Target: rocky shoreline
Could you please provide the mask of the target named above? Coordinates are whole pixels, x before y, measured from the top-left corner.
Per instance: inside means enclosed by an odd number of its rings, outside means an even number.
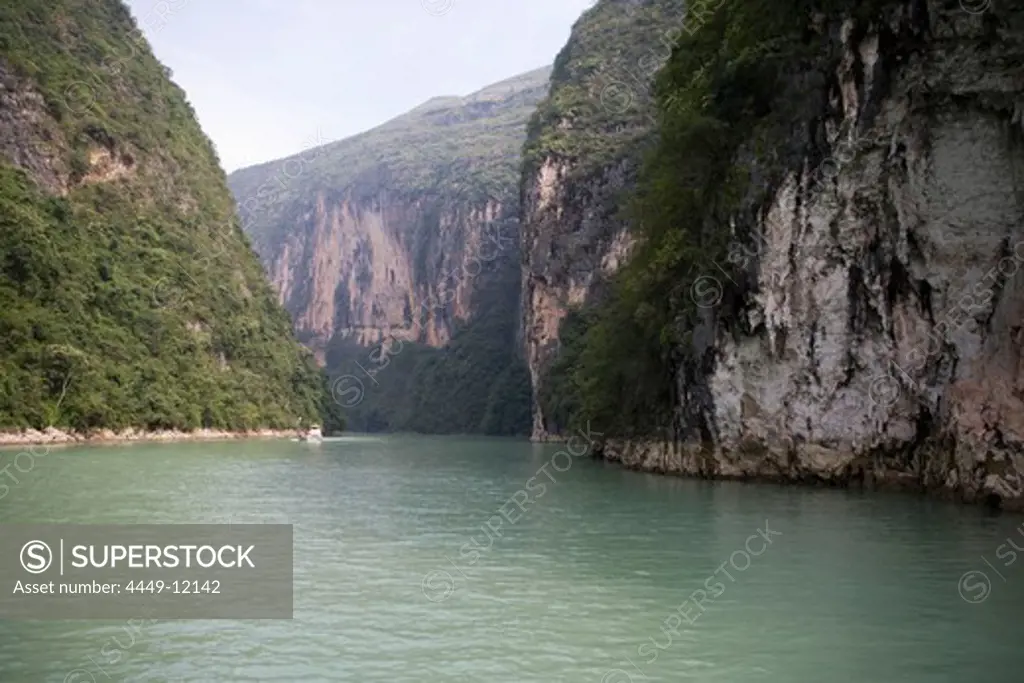
[[[961,462],[953,452],[944,456],[936,449],[906,460],[879,454],[804,445],[794,449],[791,444],[781,444],[778,448],[722,449],[711,451],[698,445],[663,441],[633,441],[608,439],[599,445],[594,457],[637,471],[674,476],[703,479],[828,486],[828,487],[917,493],[966,504],[981,505],[1013,513],[1024,512],[1024,488],[1021,475],[1023,460],[1020,456],[1010,457],[998,476],[974,458]]]
[[[97,430],[88,434],[65,431],[51,427],[42,430],[29,429],[19,432],[0,432],[0,447],[6,447],[37,445],[60,445],[147,442],[213,441],[245,439],[275,439],[296,437],[296,430],[277,430],[267,429],[248,431],[231,431],[208,429],[201,429],[188,432],[177,430],[149,430],[130,428],[117,432],[109,429]]]

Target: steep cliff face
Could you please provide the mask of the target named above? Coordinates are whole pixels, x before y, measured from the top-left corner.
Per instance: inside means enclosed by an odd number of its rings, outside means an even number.
[[[440,347],[450,340],[456,326],[469,320],[482,266],[499,258],[516,260],[518,236],[515,178],[528,115],[547,90],[550,68],[544,68],[501,82],[467,97],[439,97],[372,131],[292,157],[236,172],[229,179],[240,206],[244,224],[285,307],[292,313],[298,335],[324,362],[331,339],[371,345],[389,337]]]
[[[651,94],[654,75],[668,57],[676,40],[687,28],[684,3],[671,0],[601,0],[580,18],[553,68],[551,92],[531,121],[521,185],[523,264],[522,299],[522,333],[533,390],[532,439],[545,441],[566,426],[546,413],[545,386],[547,372],[560,347],[560,326],[570,310],[599,295],[602,285],[624,260],[631,242],[622,199],[635,180],[638,165],[655,123]]]
[[[478,199],[405,197],[397,193],[383,193],[374,201],[351,200],[344,192],[320,191],[308,216],[308,233],[300,232],[286,239],[279,254],[267,264],[268,273],[280,294],[280,301],[294,314],[297,333],[315,350],[321,351],[335,335],[369,346],[389,336],[439,347],[449,340],[456,322],[468,320],[475,279],[460,274],[479,268],[479,254],[514,245],[513,239],[501,235],[497,229],[505,227],[507,204],[489,198]],[[428,318],[418,325],[412,325],[413,314],[423,308]],[[445,306],[432,305],[445,300]]]
[[[786,97],[802,113],[771,155],[749,143],[735,159],[758,181],[733,217],[728,257],[699,272],[689,288],[700,317],[677,378],[678,405],[667,438],[611,440],[604,455],[637,468],[704,476],[878,484],[924,490],[1013,509],[1024,509],[1024,140],[1024,3],[1009,2],[966,8],[962,2],[882,3],[874,17],[820,16],[808,24],[824,38],[819,58],[794,70]],[[765,194],[769,164],[784,159],[786,170]]]
[[[279,308],[238,223],[225,177],[183,94],[152,54],[126,7],[116,0],[25,2],[0,5],[0,429],[60,427],[83,431],[135,427],[163,429],[294,427],[298,420],[318,421],[328,393],[314,361],[292,337],[286,314]]]

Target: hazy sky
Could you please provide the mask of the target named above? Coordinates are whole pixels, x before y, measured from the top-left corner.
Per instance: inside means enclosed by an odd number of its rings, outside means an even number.
[[[160,60],[173,70],[175,82],[186,91],[204,129],[215,143],[222,163],[228,171],[295,153],[315,144],[319,130],[324,142],[340,139],[382,123],[434,96],[467,94],[494,82],[551,63],[567,39],[572,23],[595,0],[126,0]]]

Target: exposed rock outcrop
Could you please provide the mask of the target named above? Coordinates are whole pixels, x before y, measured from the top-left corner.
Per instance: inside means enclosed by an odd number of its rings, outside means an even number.
[[[490,257],[498,249],[517,250],[515,236],[500,232],[515,227],[504,222],[506,208],[499,201],[463,202],[380,194],[379,199],[363,202],[321,190],[306,217],[306,230],[290,235],[266,267],[284,305],[294,314],[297,333],[316,351],[322,351],[335,334],[368,346],[390,336],[440,347],[449,340],[455,323],[468,320],[475,278],[462,275],[480,271],[480,253]],[[423,310],[424,323],[413,325],[413,316]]]
[[[547,369],[559,351],[559,328],[569,309],[592,299],[625,258],[631,242],[622,201],[635,181],[640,159],[654,125],[651,91],[653,78],[687,23],[683,3],[676,0],[601,0],[578,21],[554,68],[551,95],[541,106],[531,128],[521,188],[523,261],[522,308],[523,341],[534,392],[532,439],[557,438],[561,425],[552,425],[538,399]]]
[[[663,438],[607,441],[603,456],[638,469],[695,476],[876,485],[930,491],[962,500],[1024,510],[1024,146],[1024,3],[1008,2],[968,11],[958,3],[914,0],[886,4],[883,23],[846,19],[817,22],[831,53],[795,69],[787,102],[806,119],[791,122],[783,147],[766,159],[751,146],[736,161],[749,165],[752,178],[769,178],[768,165],[782,159],[790,171],[775,188],[756,184],[732,226],[734,237],[726,263],[710,263],[691,293],[702,314],[677,380],[680,402]],[[570,282],[577,267],[593,268],[594,256],[538,268],[535,277],[546,282]],[[586,214],[564,199],[550,204],[552,214]],[[525,328],[542,347],[553,324]],[[570,237],[569,221],[546,237],[551,244]],[[538,319],[557,318],[555,306],[534,305]],[[535,436],[543,436],[543,422],[535,425]],[[619,226],[607,222],[604,235]]]
[[[0,58],[0,156],[24,170],[42,187],[54,194],[64,194],[67,190],[69,170],[66,160],[67,143],[60,127],[50,114],[43,96],[33,84],[26,79],[20,78],[4,59]]]
[[[542,68],[498,83],[466,97],[439,97],[367,133],[311,150],[296,157],[237,171],[229,179],[241,209],[244,224],[285,307],[293,316],[297,333],[323,363],[331,341],[345,340],[369,346],[389,337],[440,347],[449,342],[457,325],[469,321],[483,265],[499,257],[518,262],[517,164],[529,114],[547,91],[550,68]]]

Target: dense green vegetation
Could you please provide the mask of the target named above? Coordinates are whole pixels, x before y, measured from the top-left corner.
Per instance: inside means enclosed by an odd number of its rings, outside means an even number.
[[[492,85],[467,97],[438,97],[370,131],[294,156],[234,171],[228,181],[239,202],[244,228],[261,254],[271,253],[297,215],[308,211],[309,201],[320,189],[332,194],[347,194],[355,200],[376,199],[383,192],[416,197],[440,195],[453,200],[469,201],[514,196],[519,173],[519,152],[525,133],[525,121],[548,89],[549,66]]]
[[[529,433],[531,396],[528,372],[515,341],[516,337],[519,271],[512,258],[497,262],[498,272],[481,274],[486,280],[475,294],[474,309],[479,312],[455,332],[449,344],[440,349],[408,342],[395,344],[383,353],[380,346],[370,349],[352,344],[338,343],[328,353],[327,364],[335,377],[350,375],[359,379],[363,388],[362,399],[356,402],[356,393],[347,394],[354,384],[350,379],[336,386],[336,393],[343,404],[355,403],[345,413],[350,428],[359,431],[524,435]]]
[[[11,75],[6,83],[31,104],[33,91],[41,96],[38,113],[50,134],[15,140],[31,163],[0,160],[0,429],[61,426],[81,430],[104,428],[221,428],[294,427],[300,422],[324,421],[337,430],[340,416],[310,355],[292,339],[288,317],[278,306],[236,218],[234,204],[212,146],[201,131],[186,100],[139,36],[128,10],[118,0],[25,0],[0,5],[0,66]],[[38,178],[38,166],[51,162],[64,187],[55,188]]]
[[[639,153],[653,126],[651,80],[668,57],[675,42],[684,31],[685,0],[647,0],[639,4],[620,2],[599,2],[577,21],[569,41],[557,57],[552,70],[550,95],[540,104],[529,123],[527,144],[524,150],[525,169],[528,173],[544,158],[555,157],[571,160],[574,174],[584,175],[604,167],[623,156]]]
[[[813,71],[808,65],[823,57],[824,36],[809,30],[812,13],[853,8],[849,2],[802,0],[743,0],[721,3],[716,0],[703,5],[709,19],[681,37],[656,84],[659,141],[645,163],[630,213],[639,242],[628,263],[616,276],[609,295],[586,311],[575,312],[564,321],[561,354],[541,388],[541,398],[557,425],[590,419],[612,434],[650,433],[669,424],[669,412],[678,402],[676,383],[680,367],[689,361],[691,334],[701,314],[690,291],[702,275],[714,275],[712,260],[726,265],[731,220],[744,238],[769,187],[778,182],[785,166],[784,141],[803,118],[798,108],[807,103],[807,93],[825,83],[833,65],[819,64],[817,86],[803,85],[803,100],[794,73]],[[719,275],[725,301],[714,313],[729,321],[732,282]],[[759,186],[751,185],[751,159],[757,159]],[[861,3],[857,10],[868,15],[878,6]],[[702,11],[696,2],[690,11]]]

